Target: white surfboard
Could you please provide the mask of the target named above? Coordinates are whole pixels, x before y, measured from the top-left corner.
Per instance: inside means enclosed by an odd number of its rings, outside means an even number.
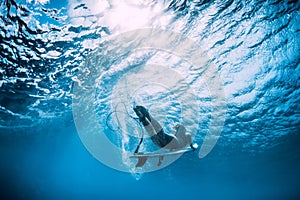
[[[167,156],[181,154],[188,152],[195,151],[198,147],[199,146],[195,143],[194,145],[193,143],[193,147],[196,149],[192,149],[191,147],[187,147],[186,149],[182,149],[173,151],[169,151],[165,150],[166,151],[161,151],[142,153],[137,153],[130,156],[128,157],[132,158],[153,157]]]

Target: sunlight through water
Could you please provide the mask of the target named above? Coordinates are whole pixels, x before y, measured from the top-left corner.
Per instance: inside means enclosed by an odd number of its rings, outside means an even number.
[[[69,124],[72,113],[73,84],[81,84],[77,73],[87,58],[111,37],[132,30],[146,28],[173,31],[193,40],[208,58],[205,64],[213,64],[217,69],[216,73],[223,85],[226,105],[226,114],[219,145],[240,148],[244,151],[253,152],[263,151],[278,144],[281,137],[299,132],[300,120],[299,41],[299,10],[300,6],[298,1],[221,1],[158,1],[154,0],[144,1],[74,0],[57,2],[44,0],[7,0],[1,1],[0,32],[1,58],[0,79],[0,121],[1,135],[9,134],[10,130],[27,127],[41,127],[46,122],[63,120]],[[139,67],[149,63],[167,65],[171,68],[175,66],[184,66],[178,72],[184,74],[184,70],[191,70],[186,80],[197,86],[194,91],[200,106],[197,112],[201,120],[198,124],[200,132],[196,137],[200,143],[209,130],[212,98],[204,76],[197,68],[185,63],[186,59],[168,52],[145,50],[134,55],[124,55],[120,57],[110,57],[114,65]],[[109,84],[117,84],[117,78],[124,76],[129,71],[121,67],[109,68],[105,63],[99,67],[99,78],[112,69],[117,76],[109,77]],[[104,105],[111,96],[104,96],[94,99],[101,113]],[[167,119],[171,121],[179,117],[175,106],[167,115]],[[105,126],[105,118],[100,118],[101,125]],[[154,109],[158,116],[162,115],[158,110]],[[108,88],[102,87],[98,91],[104,91]],[[170,130],[168,122],[165,127]]]

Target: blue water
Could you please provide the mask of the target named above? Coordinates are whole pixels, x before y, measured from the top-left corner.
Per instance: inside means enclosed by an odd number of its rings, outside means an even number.
[[[159,198],[188,199],[298,199],[300,184],[300,78],[300,1],[294,1],[163,1],[76,1],[0,0],[1,11],[0,16],[0,159],[0,196],[7,199],[83,199],[87,198],[102,199],[155,199]],[[197,152],[186,154],[164,169],[149,173],[135,174],[120,172],[104,165],[92,156],[82,143],[75,125],[72,110],[72,101],[74,85],[80,79],[78,74],[88,59],[93,58],[98,47],[110,37],[127,31],[147,27],[173,31],[192,39],[208,56],[208,63],[213,63],[223,85],[226,108],[225,120],[221,135],[212,151],[204,159],[199,159]],[[119,79],[130,72],[122,66],[129,64],[136,68],[146,63],[163,63],[173,67],[179,64],[184,67],[176,69],[183,75],[190,66],[182,59],[162,52],[142,51],[139,55],[110,56],[108,62],[118,66],[112,69],[104,65],[99,72],[99,76],[111,71],[113,76],[102,76],[101,80],[107,81],[106,90],[114,87]],[[201,119],[195,141],[202,145],[204,135],[208,132],[211,117],[212,101],[208,88],[202,81],[204,75],[195,69],[193,76],[187,78],[196,92]],[[110,111],[109,104],[112,97],[109,92],[95,97],[97,103],[98,117],[101,126],[105,126],[104,118]],[[162,97],[155,100],[167,113],[165,125],[167,129],[177,118],[176,104],[167,104]],[[150,105],[154,100],[141,100]],[[157,111],[159,107],[152,106],[151,111]],[[105,90],[100,87],[98,95]],[[107,109],[101,113],[101,108]]]

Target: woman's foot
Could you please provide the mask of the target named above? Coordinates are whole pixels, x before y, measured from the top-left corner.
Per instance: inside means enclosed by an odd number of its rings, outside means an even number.
[[[141,106],[136,106],[134,109],[135,112],[139,118],[141,118],[146,117],[151,123],[151,119],[148,111],[145,107]]]
[[[143,123],[144,126],[148,125],[151,120],[150,116],[146,108],[142,106],[135,106],[137,107],[133,108],[134,111],[139,118],[139,121]],[[147,118],[148,120],[145,119]]]

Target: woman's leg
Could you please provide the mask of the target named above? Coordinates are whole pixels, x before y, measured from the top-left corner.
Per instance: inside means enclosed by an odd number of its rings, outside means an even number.
[[[151,134],[150,136],[154,135],[162,130],[162,127],[157,120],[156,120],[151,116],[146,108],[142,106],[136,106],[134,109],[135,112],[139,118],[139,119],[143,124],[146,130]],[[150,124],[151,126],[148,125]],[[154,133],[153,131],[154,128]]]
[[[160,147],[163,147],[170,143],[175,138],[172,136],[164,133],[162,126],[159,123],[159,122],[152,117],[147,110],[147,109],[142,106],[136,106],[134,109],[135,112],[139,118],[148,134],[156,145]]]
[[[149,136],[151,137],[157,134],[156,130],[155,129],[151,122],[147,121],[150,122],[146,125],[144,125],[144,127]]]
[[[160,132],[162,129],[162,127],[157,120],[156,120],[149,114],[151,120],[150,124],[151,123],[156,133]]]

